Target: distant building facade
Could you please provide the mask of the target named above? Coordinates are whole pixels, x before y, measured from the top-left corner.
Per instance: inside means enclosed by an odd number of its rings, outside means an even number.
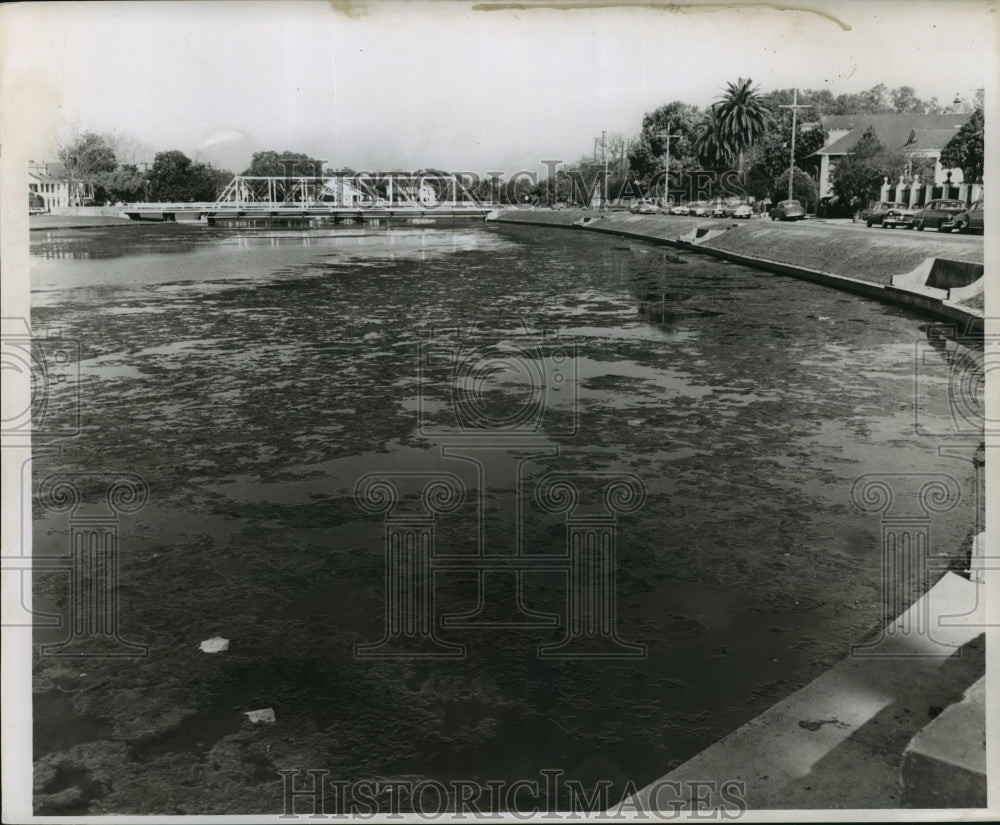
[[[41,163],[29,162],[29,194],[40,198],[46,211],[56,208],[85,205],[94,199],[94,185],[90,182],[78,180],[72,182],[73,193],[70,192],[70,179],[61,163]]]
[[[821,159],[819,183],[820,197],[832,196],[831,174],[841,160],[852,152],[865,132],[871,127],[880,142],[887,150],[901,152],[910,162],[900,181],[890,181],[883,188],[883,199],[896,200],[894,189],[906,190],[906,202],[920,201],[927,188],[932,189],[947,186],[962,187],[967,194],[970,187],[964,183],[962,170],[944,168],[940,162],[941,153],[945,146],[970,118],[971,114],[857,114],[824,116],[821,123],[828,133],[827,143],[815,153]],[[933,172],[914,180],[922,165]]]

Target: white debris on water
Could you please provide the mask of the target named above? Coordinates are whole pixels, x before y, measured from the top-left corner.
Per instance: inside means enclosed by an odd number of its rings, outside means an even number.
[[[205,640],[200,643],[200,650],[206,653],[218,653],[228,650],[229,646],[229,640],[222,637],[217,636]]]
[[[381,336],[378,332],[370,332],[363,335],[363,340],[367,341],[371,341],[378,340]]]
[[[627,422],[628,426],[639,426],[644,423],[644,419],[629,419]]]
[[[245,712],[244,715],[248,716],[249,721],[254,724],[262,723],[267,724],[276,723],[276,718],[275,713],[271,707],[257,710]]]

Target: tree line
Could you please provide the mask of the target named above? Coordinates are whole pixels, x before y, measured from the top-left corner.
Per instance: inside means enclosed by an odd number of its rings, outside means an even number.
[[[214,200],[221,189],[232,177],[232,173],[192,159],[178,149],[156,153],[151,164],[140,159],[146,148],[133,139],[110,133],[87,132],[75,132],[59,143],[55,154],[68,185],[71,202],[79,201],[83,183],[92,184],[95,202],[178,201],[197,201]]]
[[[639,197],[726,193],[725,171],[737,172],[742,192],[757,199],[779,199],[787,193],[789,168],[793,164],[793,194],[809,209],[815,208],[820,160],[814,153],[826,143],[827,134],[819,123],[823,115],[972,112],[972,117],[943,150],[941,161],[948,168],[962,168],[966,181],[983,179],[983,92],[942,105],[936,98],[921,100],[910,85],[890,89],[881,83],[864,92],[835,96],[827,90],[802,90],[797,101],[805,106],[795,119],[794,161],[790,164],[793,125],[791,88],[762,93],[749,78],[728,83],[715,102],[705,109],[682,101],[671,101],[646,114],[636,135],[605,134],[592,155],[550,171],[548,179],[521,178],[500,183],[489,178],[467,182],[467,195],[503,202],[580,200],[581,191],[592,197],[597,180],[613,199],[624,193]],[[156,153],[151,164],[138,160],[138,142],[117,135],[84,132],[61,142],[56,152],[72,191],[84,180],[94,185],[96,201],[215,201],[234,173],[190,158],[178,149]],[[835,193],[846,201],[876,198],[884,176],[894,180],[904,171],[920,173],[920,162],[889,151],[869,132],[854,153],[838,164],[830,179]],[[324,161],[303,153],[267,150],[254,153],[244,176],[276,176],[354,175],[352,168],[330,169]],[[431,169],[419,171],[441,200],[448,198],[448,173]]]
[[[536,186],[533,195],[571,201],[580,192],[576,182],[585,171],[591,173],[609,156],[607,188],[612,201],[619,193],[650,197],[664,196],[664,184],[669,182],[668,194],[678,198],[732,193],[725,172],[736,171],[743,193],[757,199],[777,200],[787,197],[789,173],[793,173],[793,195],[809,209],[816,208],[820,159],[815,153],[828,141],[820,119],[826,115],[972,113],[970,120],[943,150],[941,161],[946,168],[962,168],[966,180],[982,180],[983,159],[983,92],[943,104],[935,98],[923,101],[909,85],[891,89],[881,83],[864,92],[835,96],[827,90],[777,89],[763,94],[748,78],[728,83],[714,103],[704,109],[677,99],[645,114],[639,132],[630,137],[615,135],[615,147],[626,146],[624,164],[618,151],[598,151],[561,170],[554,181]],[[846,201],[876,199],[885,175],[895,181],[905,169],[920,174],[922,161],[882,147],[873,133],[866,136],[858,151],[839,164],[832,177],[834,192]],[[795,117],[794,158],[792,162],[792,108],[793,100],[805,105]]]

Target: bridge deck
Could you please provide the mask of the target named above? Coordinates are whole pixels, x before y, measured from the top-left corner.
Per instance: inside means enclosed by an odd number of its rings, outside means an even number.
[[[128,204],[120,208],[123,214],[176,214],[233,215],[237,213],[241,216],[332,215],[412,216],[442,214],[486,214],[497,207],[486,204],[455,204],[446,202],[432,205],[354,206],[335,206],[323,204],[296,204],[252,202],[248,203],[146,203]]]

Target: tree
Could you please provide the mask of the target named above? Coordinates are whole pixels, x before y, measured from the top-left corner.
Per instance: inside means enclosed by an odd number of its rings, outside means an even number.
[[[200,201],[215,201],[226,186],[230,183],[234,176],[230,170],[214,168],[211,164],[193,163],[196,180],[196,185],[193,200]]]
[[[198,162],[194,162],[179,150],[170,150],[156,155],[148,176],[151,196],[155,201],[178,202],[201,201],[214,201],[223,187],[232,177],[232,173],[225,170],[218,170],[208,165]]]
[[[718,119],[713,111],[707,114],[699,125],[697,134],[694,141],[694,149],[700,163],[709,168],[717,169],[731,166],[734,159],[734,154],[731,146],[722,133],[720,128]]]
[[[874,112],[877,110],[891,110],[887,101],[890,93],[884,84],[880,83],[870,89],[858,95],[860,105],[866,111]]]
[[[797,167],[794,169],[792,197],[800,202],[807,212],[814,212],[818,201],[818,189],[816,183],[812,177]],[[777,202],[786,199],[788,195],[788,183],[789,171],[787,169],[773,180],[772,192],[770,196],[773,202]]]
[[[78,205],[82,204],[81,184],[91,182],[94,176],[101,173],[113,171],[117,164],[113,149],[105,137],[92,131],[80,134],[74,129],[70,136],[57,145],[57,157],[63,168],[67,183],[69,205]]]
[[[154,155],[154,149],[147,143],[130,134],[116,131],[101,134],[107,144],[113,149],[118,166],[138,166],[149,161]]]
[[[857,202],[865,206],[878,198],[885,178],[896,180],[905,167],[905,157],[900,153],[891,153],[886,150],[876,136],[873,129],[869,127],[863,134],[853,152],[842,159],[831,172],[831,186],[835,195],[845,203]]]
[[[970,118],[943,148],[940,159],[942,166],[946,168],[962,168],[964,179],[968,182],[982,182],[984,171],[984,117],[982,108],[977,108]]]
[[[744,153],[765,135],[773,119],[773,114],[749,78],[739,78],[736,83],[729,82],[722,96],[713,107],[714,140],[724,152],[737,159],[738,167],[742,173]]]
[[[188,201],[189,194],[192,160],[179,150],[170,150],[156,154],[148,176],[150,187],[150,194],[153,200],[160,201]]]
[[[667,148],[666,134],[675,135],[669,141],[671,173],[677,173],[697,165],[694,143],[703,114],[697,106],[678,101],[673,101],[645,114],[639,136],[632,144],[628,152],[629,168],[638,179],[645,181],[664,171],[664,158]]]
[[[322,173],[324,162],[310,157],[303,153],[295,153],[286,150],[280,153],[271,150],[253,153],[250,166],[241,174],[245,176],[284,177],[312,177]]]
[[[926,112],[927,108],[926,104],[916,96],[915,89],[911,86],[902,86],[893,90],[890,94],[891,101],[896,112],[901,113],[909,113],[922,114]]]
[[[121,164],[113,170],[96,175],[94,179],[95,189],[95,198],[98,202],[106,200],[114,202],[119,201],[132,202],[141,200],[144,196],[146,180],[145,175],[133,164]]]
[[[778,128],[771,131],[749,153],[750,175],[762,177],[770,182],[775,177],[788,169],[790,163],[791,115],[782,115],[778,122]],[[794,162],[796,166],[814,174],[818,173],[820,162],[815,154],[826,142],[827,134],[823,128],[814,123],[798,121],[796,125],[795,154]]]

